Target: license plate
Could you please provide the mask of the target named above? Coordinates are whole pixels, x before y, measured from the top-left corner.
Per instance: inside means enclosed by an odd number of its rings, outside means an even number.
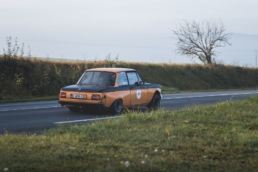
[[[70,94],[70,98],[79,99],[86,99],[87,98],[86,94]]]

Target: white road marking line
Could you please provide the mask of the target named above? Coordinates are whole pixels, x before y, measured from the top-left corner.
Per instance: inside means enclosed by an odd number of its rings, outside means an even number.
[[[182,99],[193,98],[198,98],[209,97],[224,96],[230,96],[243,95],[247,95],[258,94],[258,92],[253,92],[255,93],[239,93],[225,94],[219,94],[211,95],[197,96],[190,96],[182,97],[178,97],[164,98],[164,95],[162,99],[163,100],[178,99]]]
[[[99,120],[112,119],[119,118],[122,116],[116,116],[114,117],[97,118],[89,119],[78,120],[68,121],[54,122],[56,124],[66,124],[71,123],[84,122],[95,121]]]
[[[162,96],[162,100],[180,99],[195,98],[211,97],[222,96],[227,96],[242,95],[247,95],[258,94],[258,92],[255,92],[251,93],[239,93],[223,94],[217,94],[211,95],[197,96],[193,96],[179,97],[175,97],[165,98],[163,94]],[[38,107],[28,108],[24,108],[8,109],[3,109],[1,110],[0,108],[0,112],[11,111],[26,110],[44,109],[50,108],[54,108],[63,107],[61,106],[51,106],[47,107]]]
[[[28,108],[24,108],[10,109],[5,109],[1,110],[0,108],[0,112],[8,111],[12,111],[25,110],[30,110],[41,109],[54,108],[58,108],[63,106],[50,106],[48,107],[38,107]]]

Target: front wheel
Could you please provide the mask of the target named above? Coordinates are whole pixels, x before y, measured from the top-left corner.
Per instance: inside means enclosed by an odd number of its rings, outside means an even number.
[[[118,114],[122,113],[123,109],[123,103],[121,99],[116,99],[118,100],[115,100],[111,107],[111,111],[116,114]]]
[[[149,109],[155,110],[159,109],[160,105],[160,99],[161,99],[160,95],[156,94],[155,94],[152,99],[148,106]]]

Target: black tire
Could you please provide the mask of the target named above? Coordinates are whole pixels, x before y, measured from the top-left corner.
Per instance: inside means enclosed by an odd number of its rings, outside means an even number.
[[[148,108],[152,110],[156,110],[160,108],[160,98],[161,100],[160,94],[159,96],[156,92],[156,95],[155,93],[151,101],[148,106]]]
[[[119,114],[121,114],[123,110],[123,103],[121,99],[116,99],[118,100],[115,100],[111,107],[111,109],[110,109],[112,113]]]
[[[78,112],[79,108],[78,110],[78,107],[68,107],[68,109],[72,112]]]

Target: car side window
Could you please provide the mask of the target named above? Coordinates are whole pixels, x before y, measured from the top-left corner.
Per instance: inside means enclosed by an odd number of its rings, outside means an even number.
[[[141,78],[137,72],[138,80],[140,81],[137,81],[143,83],[142,79]]]
[[[118,85],[120,86],[124,85],[128,85],[128,82],[127,77],[125,72],[120,72],[118,76]]]
[[[130,86],[131,85],[134,85],[137,81],[138,83],[138,77],[136,72],[128,72],[127,74]]]

